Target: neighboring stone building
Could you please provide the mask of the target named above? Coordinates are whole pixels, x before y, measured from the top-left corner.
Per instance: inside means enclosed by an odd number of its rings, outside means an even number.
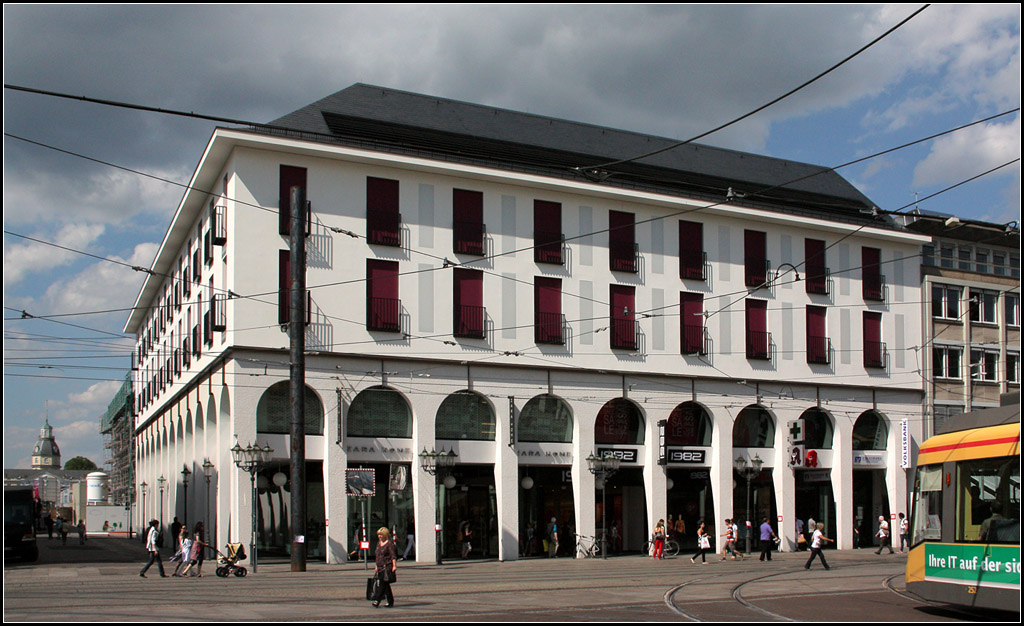
[[[210,518],[216,544],[250,540],[252,507],[249,477],[233,466],[230,447],[255,442],[274,448],[273,461],[258,477],[260,550],[285,550],[289,545],[288,339],[289,189],[302,186],[308,198],[306,375],[307,547],[311,557],[343,562],[362,512],[345,490],[346,469],[375,469],[369,524],[416,532],[418,561],[435,560],[434,516],[442,522],[442,551],[458,555],[459,529],[467,523],[474,529],[474,555],[516,560],[528,523],[541,535],[551,516],[584,536],[597,534],[602,497],[586,458],[611,454],[623,459],[622,468],[607,481],[607,519],[620,529],[624,550],[638,550],[657,519],[682,520],[689,542],[701,518],[714,528],[725,518],[773,520],[782,538],[793,538],[796,517],[821,520],[842,549],[853,547],[855,522],[867,539],[878,516],[906,511],[907,471],[922,428],[920,249],[931,238],[902,229],[838,174],[826,168],[692,144],[675,147],[669,139],[358,84],[264,126],[213,132],[124,329],[136,335],[136,482],[150,494],[138,519]],[[438,481],[419,467],[422,452],[446,450],[459,455],[450,475]],[[756,458],[764,463],[749,485],[734,463]],[[805,427],[802,448],[786,439],[799,419]],[[207,486],[201,466],[213,469]]]

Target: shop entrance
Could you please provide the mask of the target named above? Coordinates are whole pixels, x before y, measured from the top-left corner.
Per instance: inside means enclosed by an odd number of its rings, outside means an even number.
[[[683,551],[695,551],[697,547],[697,538],[696,533],[701,521],[705,522],[707,531],[715,537],[716,519],[709,470],[705,468],[669,468],[667,475],[672,484],[666,495],[668,517],[665,523],[671,537],[678,541]]]
[[[548,556],[548,530],[552,517],[556,519],[559,528],[569,528],[575,518],[574,501],[571,478],[571,470],[569,466],[558,466],[530,467],[519,468],[520,486],[519,511],[520,526],[519,535],[521,557]],[[569,542],[560,541],[559,552],[565,554],[570,552]]]
[[[837,536],[835,504],[830,474],[830,470],[805,470],[796,472],[795,497],[795,516],[805,522],[804,532],[809,541],[814,530],[806,526],[809,519],[819,522],[824,523],[824,536],[833,538]],[[823,548],[832,548],[836,545],[824,542]]]
[[[777,508],[772,476],[772,468],[764,468],[750,483],[750,496],[747,500],[747,481],[743,476],[735,475],[734,479],[733,502],[734,518],[739,528],[737,543],[741,550],[747,550],[747,539],[750,538],[750,551],[759,552],[759,528],[762,519],[767,518],[773,529],[778,533]]]
[[[878,517],[883,515],[890,520],[887,488],[884,469],[853,469],[854,538],[854,548],[868,548],[873,547],[875,542],[874,537],[878,529]]]
[[[607,533],[610,553],[623,552],[633,552],[641,550],[651,531],[648,521],[642,468],[619,469],[607,482],[604,497],[608,514],[604,519],[608,525]],[[601,489],[595,489],[594,495],[595,527],[597,537],[601,537],[603,513]]]
[[[492,465],[457,465],[450,474],[454,481],[453,487],[448,487],[452,482],[446,478],[440,488],[441,496],[440,503],[443,512],[442,553],[447,559],[497,558],[499,537],[494,472]],[[468,532],[469,541],[465,541]]]
[[[291,497],[290,464],[267,466],[257,474],[258,506],[258,544],[259,556],[289,556],[291,549]],[[324,491],[322,461],[311,461],[306,463],[306,512],[308,517],[305,530],[307,559],[326,559],[326,547]]]
[[[388,528],[392,533],[399,556],[404,555],[408,541],[407,536],[412,533],[414,517],[412,487],[409,478],[411,465],[407,463],[394,464],[354,464],[353,468],[374,468],[374,495],[367,498],[357,497],[350,497],[348,501],[348,517],[349,559],[361,560],[364,556],[373,561],[373,550],[376,544],[376,531],[382,527]],[[364,538],[362,527],[365,518],[365,538],[370,541],[370,552],[366,556],[359,550],[359,541]],[[408,558],[413,558],[415,554],[411,551]]]

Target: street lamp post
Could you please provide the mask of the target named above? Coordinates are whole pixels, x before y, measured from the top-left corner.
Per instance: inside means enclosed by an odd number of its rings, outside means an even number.
[[[746,503],[746,516],[747,522],[750,526],[747,530],[746,550],[747,554],[751,552],[751,538],[753,531],[753,524],[750,517],[751,504],[750,500],[751,494],[751,481],[761,473],[763,462],[757,455],[748,463],[744,457],[737,457],[734,462],[735,471],[745,478],[747,486]]]
[[[428,452],[424,449],[420,454],[421,468],[429,474],[435,477],[435,533],[436,545],[435,552],[437,566],[442,564],[442,533],[440,498],[440,484],[439,477],[448,473],[454,465],[457,455],[453,450],[439,452],[432,450]]]
[[[587,457],[588,468],[595,477],[595,478],[601,481],[602,505],[602,517],[601,544],[602,558],[606,559],[608,554],[607,537],[607,525],[606,492],[607,482],[619,469],[621,460],[617,457],[613,456],[599,456],[592,454]]]
[[[253,573],[257,573],[257,559],[256,536],[258,519],[257,512],[257,502],[256,475],[260,469],[270,461],[274,450],[268,445],[262,448],[255,444],[250,444],[244,449],[236,442],[235,446],[230,449],[234,463],[237,467],[250,475],[252,496],[251,506],[252,516],[251,526],[252,531],[250,551]]]
[[[211,537],[216,538],[210,525],[210,512],[211,508],[210,499],[210,483],[215,465],[206,457],[202,466],[202,470],[206,481],[206,512],[204,526],[205,535],[203,539],[209,543]]]
[[[183,469],[181,473],[183,478],[183,485],[184,489],[183,498],[183,523],[187,529],[188,523],[188,517],[187,513],[188,501],[187,493],[189,484],[189,479],[192,473],[189,469],[187,465],[183,465]]]
[[[164,496],[164,492],[167,480],[162,474],[157,480],[159,487],[160,495],[159,514],[159,518],[160,528],[162,532],[163,526],[163,514]],[[176,541],[176,537],[171,539]]]
[[[140,524],[140,529],[145,529],[148,525],[146,518],[146,506],[145,499],[149,485],[144,481],[140,484],[141,500],[141,506],[139,518]],[[145,536],[145,532],[140,531]]]

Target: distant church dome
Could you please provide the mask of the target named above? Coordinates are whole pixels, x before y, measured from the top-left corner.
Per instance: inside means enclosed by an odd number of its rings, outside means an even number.
[[[53,435],[52,428],[49,424],[47,419],[41,432],[32,454],[32,465],[33,469],[60,469],[61,465],[60,460],[60,452]]]

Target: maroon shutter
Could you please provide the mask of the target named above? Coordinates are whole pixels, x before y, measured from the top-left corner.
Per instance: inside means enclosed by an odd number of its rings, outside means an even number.
[[[745,286],[761,286],[767,281],[766,233],[761,231],[744,230]]]
[[[637,270],[636,265],[635,242],[635,217],[633,213],[609,211],[609,243],[610,265],[612,270],[633,272]]]
[[[612,327],[612,347],[622,349],[635,349],[637,345],[637,334],[635,318],[636,309],[635,302],[635,286],[611,285],[610,290],[611,323]]]
[[[483,192],[453,189],[453,240],[455,252],[481,255],[484,254],[483,243]]]
[[[561,279],[542,277],[536,277],[535,282],[535,338],[538,343],[552,343],[559,344],[563,343],[562,333],[561,306]]]
[[[279,234],[286,235],[290,234],[291,216],[291,202],[290,189],[294,186],[300,186],[305,187],[307,183],[307,172],[306,168],[283,165],[280,166],[279,186]]]
[[[373,259],[367,259],[367,325],[372,330],[380,330],[396,332],[400,331],[400,302],[398,298],[398,289],[399,285],[398,276],[399,266],[398,262]]]
[[[453,334],[462,337],[482,338],[484,334],[484,313],[482,289],[483,285],[483,271],[461,268],[455,268],[453,272],[454,288],[454,325]]]
[[[683,354],[705,354],[704,339],[703,294],[686,292],[680,292],[681,331],[681,349]]]
[[[769,358],[769,345],[767,327],[767,302],[762,300],[746,300],[746,345],[748,358],[763,359]]]
[[[881,300],[883,293],[880,263],[880,248],[862,247],[862,294],[865,299],[876,300]]]
[[[561,207],[560,203],[541,200],[534,200],[534,230],[535,262],[562,264],[562,238]]]
[[[279,279],[278,324],[288,324],[290,320],[290,250],[279,250]]]
[[[400,226],[401,220],[399,209],[399,182],[395,180],[372,177],[367,177],[367,218],[368,238],[370,243],[383,245],[396,246],[401,246]]]
[[[824,240],[805,239],[805,263],[806,281],[805,288],[807,293],[827,294],[827,269],[825,263],[825,254],[826,244]]]
[[[679,225],[679,248],[680,278],[701,280],[705,280],[704,266],[703,227],[702,223],[680,220]]]
[[[864,311],[863,317],[864,365],[870,367],[884,367],[884,345],[881,341],[881,312],[876,312]]]
[[[807,353],[807,359],[809,363],[828,363],[828,340],[826,334],[826,308],[817,306],[806,306]]]

